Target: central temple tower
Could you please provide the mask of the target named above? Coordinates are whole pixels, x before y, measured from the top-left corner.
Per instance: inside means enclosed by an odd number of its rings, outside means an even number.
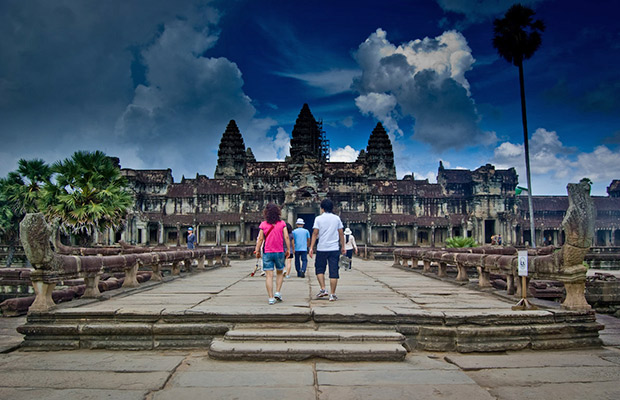
[[[320,161],[326,161],[329,157],[329,143],[325,138],[321,123],[316,121],[310,110],[308,104],[304,104],[299,114],[292,132],[291,148],[290,153],[293,162],[303,161],[306,157]]]

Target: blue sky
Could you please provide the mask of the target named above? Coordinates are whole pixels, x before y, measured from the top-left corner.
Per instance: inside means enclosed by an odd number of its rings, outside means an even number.
[[[17,159],[42,158],[50,163],[71,155],[76,150],[100,150],[120,158],[123,168],[172,168],[175,181],[201,173],[213,177],[220,138],[229,120],[235,119],[247,144],[259,160],[282,160],[287,155],[291,131],[302,104],[308,103],[315,117],[322,120],[332,151],[332,160],[354,161],[378,121],[383,122],[393,141],[398,177],[408,174],[435,182],[439,160],[448,168],[474,169],[489,162],[499,168],[515,167],[525,187],[524,157],[517,68],[500,58],[492,46],[493,18],[501,17],[513,2],[500,0],[466,0],[306,1],[270,0],[186,1],[4,0],[0,1],[0,153],[0,177],[17,168]],[[616,1],[527,0],[521,3],[531,7],[546,25],[541,48],[524,64],[534,194],[565,194],[566,184],[587,176],[594,182],[592,194],[603,195],[612,179],[620,179],[620,26],[615,18],[620,8]]]

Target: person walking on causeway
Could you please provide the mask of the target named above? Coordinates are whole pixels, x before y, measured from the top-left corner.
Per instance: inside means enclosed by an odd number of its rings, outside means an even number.
[[[313,233],[308,254],[312,259],[313,254],[313,250],[318,238],[315,266],[316,276],[321,289],[317,295],[318,298],[329,296],[329,301],[334,301],[338,299],[336,292],[339,276],[339,267],[338,263],[340,254],[345,254],[345,247],[343,231],[343,225],[339,217],[333,213],[333,203],[330,199],[325,199],[320,203],[321,213],[315,220],[313,228]],[[329,266],[329,273],[331,294],[326,291],[325,286],[325,272],[328,264]]]
[[[197,240],[192,227],[189,227],[188,229],[187,244],[187,248],[190,249],[195,249]]]
[[[349,266],[345,269],[351,270],[352,260],[353,251],[354,249],[357,256],[358,252],[358,248],[355,241],[355,237],[353,235],[351,230],[347,227],[344,231],[345,241],[345,245],[346,255],[349,259]]]
[[[294,254],[295,243],[293,233],[292,235],[293,230],[290,224],[286,222],[286,228],[288,233],[289,239],[291,245],[290,249],[291,249],[290,253],[286,256],[285,261],[285,277],[288,278],[290,277],[291,265],[293,260]]]
[[[310,234],[308,230],[303,227],[305,223],[302,218],[298,218],[296,222],[297,229],[293,230],[294,243],[294,247],[295,267],[297,272],[297,276],[302,278],[305,277],[306,270],[307,266],[307,260],[308,248],[310,244]]]
[[[280,215],[281,215],[280,208],[272,203],[268,203],[263,212],[265,220],[259,226],[260,229],[255,250],[256,258],[261,258],[261,248],[264,242],[263,263],[263,268],[266,278],[266,288],[269,298],[268,303],[272,305],[279,301],[284,301],[280,292],[283,283],[284,273],[285,257],[289,256],[291,250],[291,246],[288,233],[285,222],[281,220]],[[274,267],[276,270],[276,292],[273,291],[273,275]]]

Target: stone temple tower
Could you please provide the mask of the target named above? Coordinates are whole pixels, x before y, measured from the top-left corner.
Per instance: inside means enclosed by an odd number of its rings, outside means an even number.
[[[237,126],[235,121],[231,119],[222,137],[218,152],[218,161],[214,176],[216,179],[227,178],[243,178],[246,172],[246,162],[248,157],[243,139]]]
[[[367,172],[370,179],[396,179],[396,174],[393,151],[390,139],[387,133],[381,123],[377,123],[369,139],[366,155],[366,163],[368,170]]]
[[[320,125],[315,119],[310,110],[308,104],[304,104],[299,114],[292,132],[291,148],[290,153],[293,162],[303,161],[304,158],[310,158],[318,160],[325,158],[325,153],[323,148],[325,143]]]

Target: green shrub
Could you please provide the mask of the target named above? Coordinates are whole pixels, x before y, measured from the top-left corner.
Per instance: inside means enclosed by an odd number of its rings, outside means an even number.
[[[451,248],[477,247],[478,245],[474,239],[470,237],[451,237],[453,238],[449,238],[445,241],[446,247]]]

